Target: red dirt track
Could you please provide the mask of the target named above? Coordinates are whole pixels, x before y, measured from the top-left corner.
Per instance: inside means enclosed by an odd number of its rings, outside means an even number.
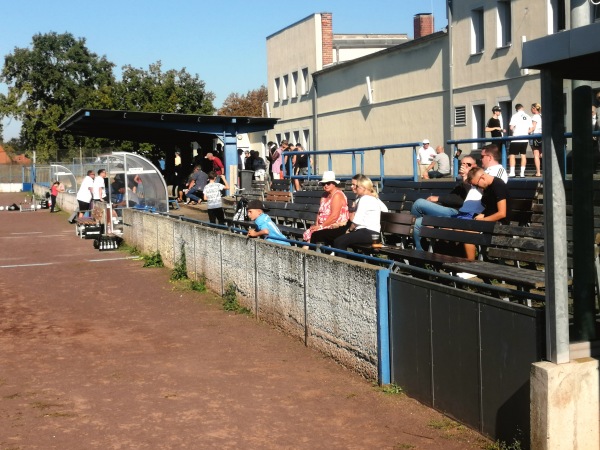
[[[292,338],[251,317],[224,312],[216,295],[174,289],[168,269],[142,268],[142,262],[121,251],[96,251],[91,241],[78,238],[64,213],[50,214],[48,209],[34,212],[0,212],[0,449],[213,449],[275,449],[477,449],[490,442],[403,395],[388,394]],[[0,194],[0,206],[21,201],[24,194]]]

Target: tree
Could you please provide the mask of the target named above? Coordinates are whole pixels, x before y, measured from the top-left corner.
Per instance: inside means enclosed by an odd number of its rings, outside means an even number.
[[[122,68],[122,80],[115,86],[115,109],[146,112],[153,112],[212,115],[215,110],[213,103],[215,96],[212,92],[206,91],[204,82],[197,75],[191,76],[184,68],[178,71],[173,69],[163,72],[161,60],[149,66],[149,70],[147,71],[127,65]],[[120,146],[123,150],[135,151],[147,157],[154,159],[166,156],[158,148],[147,143],[123,142]]]
[[[52,32],[45,34],[37,34],[33,36],[31,48],[15,48],[14,52],[6,56],[0,80],[8,85],[8,94],[0,94],[0,118],[11,117],[19,119],[22,123],[20,141],[26,148],[37,150],[38,160],[45,162],[59,156],[57,150],[65,148],[75,148],[75,138],[67,133],[62,133],[58,128],[61,122],[78,109],[86,107],[106,108],[111,107],[113,96],[111,92],[114,81],[112,70],[115,65],[103,57],[99,57],[87,49],[84,38],[77,39],[70,33],[59,34]]]
[[[223,103],[222,107],[218,111],[218,115],[239,116],[262,117],[263,113],[263,105],[268,99],[268,90],[264,85],[259,88],[249,91],[244,97],[237,93],[233,93],[228,96]]]
[[[216,95],[205,90],[205,83],[199,79],[197,75],[191,76],[184,67],[180,72],[172,69],[163,73],[161,60],[149,66],[150,70],[146,71],[127,65],[122,68],[122,80],[116,86],[116,109],[120,109],[136,111],[193,114],[203,114],[212,115],[214,111],[213,102]]]

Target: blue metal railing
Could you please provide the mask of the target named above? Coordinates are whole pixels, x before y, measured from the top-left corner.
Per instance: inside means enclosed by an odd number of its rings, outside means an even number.
[[[284,160],[288,156],[286,167],[286,175],[290,181],[289,190],[293,191],[293,179],[307,180],[319,178],[319,175],[313,173],[313,165],[312,156],[317,155],[327,155],[327,170],[333,170],[333,156],[338,155],[351,155],[351,175],[336,175],[338,179],[350,179],[355,173],[364,173],[365,167],[364,157],[367,152],[379,151],[379,175],[369,177],[374,181],[381,181],[383,185],[385,177],[385,155],[387,150],[400,150],[408,148],[412,148],[413,181],[418,181],[418,174],[416,158],[416,150],[422,143],[405,143],[335,150],[301,151],[285,151],[282,153]],[[293,156],[301,155],[304,154],[308,155],[308,175],[295,175],[293,172],[293,166],[292,162]],[[410,179],[410,176],[403,177],[398,176],[392,178],[403,178]]]

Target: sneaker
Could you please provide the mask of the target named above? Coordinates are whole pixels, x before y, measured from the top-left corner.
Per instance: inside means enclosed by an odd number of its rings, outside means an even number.
[[[190,203],[191,201],[192,200],[188,198],[188,200],[187,198],[185,203],[186,205]]]
[[[465,272],[461,272],[456,274],[459,277],[465,279],[475,278],[476,276],[476,275]]]
[[[509,173],[508,178],[514,178],[515,176],[515,174],[510,174]]]
[[[521,174],[520,177],[521,178],[525,178],[525,174]]]

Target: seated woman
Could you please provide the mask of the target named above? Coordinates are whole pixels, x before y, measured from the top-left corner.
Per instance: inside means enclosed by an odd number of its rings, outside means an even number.
[[[334,240],[333,246],[338,249],[345,250],[350,246],[354,244],[371,244],[373,241],[373,235],[378,235],[381,229],[380,222],[380,218],[381,212],[387,212],[388,208],[379,199],[377,194],[374,189],[372,181],[367,176],[360,176],[356,181],[356,193],[358,197],[356,201],[356,210],[351,224],[345,233]]]
[[[303,237],[304,241],[314,243],[324,243],[327,245],[332,245],[335,238],[343,234],[349,218],[348,205],[347,198],[343,191],[339,189],[340,181],[335,179],[335,173],[332,171],[326,171],[323,175],[322,180],[318,183],[322,184],[325,192],[320,201],[320,205],[316,220],[314,225],[304,232]]]

